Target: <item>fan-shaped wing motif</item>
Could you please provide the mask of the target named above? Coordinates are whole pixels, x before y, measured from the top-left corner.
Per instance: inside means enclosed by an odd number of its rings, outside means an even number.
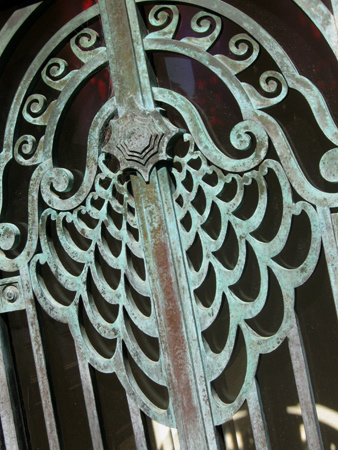
[[[97,175],[95,182],[95,190],[87,196],[85,205],[75,209],[72,213],[46,209],[40,219],[39,234],[42,252],[34,257],[31,263],[32,286],[39,302],[50,315],[57,320],[68,323],[75,342],[83,348],[87,358],[93,367],[102,372],[116,372],[128,393],[133,396],[137,395],[142,407],[150,415],[167,422],[163,416],[168,406],[165,398],[159,400],[157,408],[140,388],[130,363],[131,358],[147,378],[157,385],[166,386],[166,380],[158,339],[157,322],[146,272],[142,245],[140,239],[134,201],[131,192],[130,181],[121,182],[122,173],[113,174],[104,164],[102,156],[99,161],[102,172]]]
[[[176,187],[174,195],[175,204],[192,296],[195,300],[194,306],[201,337],[206,375],[215,393],[212,397],[216,423],[222,423],[231,417],[243,402],[255,375],[259,354],[273,351],[285,338],[291,326],[294,313],[295,288],[304,283],[312,273],[317,263],[320,246],[320,232],[317,214],[313,207],[306,202],[294,203],[289,182],[280,164],[272,160],[265,160],[259,168],[242,175],[228,174],[208,162],[198,150],[191,136],[185,135],[190,148],[184,157],[175,157],[173,174]],[[284,264],[279,257],[287,245],[294,218],[304,213],[310,226],[304,259],[289,267]],[[274,206],[281,210],[278,225],[269,239],[259,237],[269,205],[274,199],[274,190],[280,192],[279,202]],[[234,356],[241,360],[242,368],[236,373],[241,382],[235,389],[226,386],[226,371],[234,362]],[[266,180],[268,174],[273,174],[275,183],[270,187]],[[269,308],[272,324],[267,317],[260,319],[265,314],[265,308]],[[223,333],[226,338],[218,341],[216,335]],[[249,189],[255,190],[251,195]]]
[[[100,44],[100,36],[93,25],[99,14],[99,6],[93,6],[63,27],[42,49],[29,68],[17,91],[9,116],[0,163],[2,185],[12,162],[28,170],[27,232],[9,220],[0,225],[0,268],[9,273],[29,266],[33,290],[38,301],[52,318],[68,324],[75,342],[92,366],[103,372],[115,372],[127,392],[150,417],[171,426],[178,425],[173,416],[183,411],[172,388],[176,375],[191,375],[194,405],[202,418],[206,410],[213,428],[231,418],[247,398],[254,383],[259,356],[275,350],[288,335],[294,322],[295,289],[306,282],[316,267],[321,246],[321,233],[317,209],[338,206],[338,194],[332,186],[326,191],[312,184],[283,128],[271,112],[272,108],[287,100],[291,92],[301,95],[314,118],[314,123],[332,146],[321,155],[318,171],[326,182],[336,183],[338,130],[323,97],[315,85],[299,73],[281,46],[260,26],[240,11],[222,1],[182,0],[178,5],[159,3],[150,10],[148,20],[149,33],[141,37],[128,23],[133,59],[128,74],[113,74],[114,93],[97,112],[90,126],[81,180],[77,172],[58,164],[58,141],[60,129],[74,99],[98,72],[110,64],[114,71],[113,34],[105,33],[107,48]],[[200,108],[180,92],[150,84],[144,53],[170,53],[205,66],[226,88],[237,104],[241,118],[220,146],[211,135],[210,127]],[[241,74],[257,63],[263,50],[274,60],[274,66],[259,73],[256,85],[241,80]],[[185,354],[171,335],[172,355],[164,343],[168,330],[160,312],[181,325]],[[228,50],[213,52],[224,26],[224,19],[236,23],[243,30],[229,39]],[[179,35],[181,5],[194,6],[194,15],[184,36]],[[175,317],[169,317],[172,305],[163,293],[162,281],[175,297]],[[168,105],[178,113],[180,123],[173,123],[161,113]],[[120,100],[133,82],[122,90],[124,75],[129,83],[134,72],[134,93]],[[292,240],[298,219],[303,221],[307,233]],[[78,63],[73,65],[58,53],[66,46]],[[129,14],[136,2],[123,2],[129,20],[135,25],[136,15]],[[167,147],[183,135],[182,123],[186,129],[179,149]],[[106,33],[109,23],[107,15],[101,18]],[[101,11],[106,11],[107,0],[99,0]],[[188,367],[186,372],[174,370],[176,363],[179,368]],[[296,251],[286,252],[289,245],[295,245]],[[142,5],[151,0],[135,0]],[[154,237],[157,229],[165,231]],[[0,198],[5,213],[5,200]]]

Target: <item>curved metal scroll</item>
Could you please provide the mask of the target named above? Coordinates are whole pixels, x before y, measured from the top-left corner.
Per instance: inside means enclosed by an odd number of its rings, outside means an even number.
[[[321,191],[310,183],[280,126],[269,114],[268,108],[284,101],[292,88],[305,97],[322,132],[332,144],[332,148],[321,157],[320,172],[327,181],[336,183],[338,131],[322,95],[313,83],[299,74],[287,54],[269,34],[245,14],[222,1],[191,0],[181,0],[180,4],[193,5],[202,8],[191,20],[192,36],[175,39],[180,13],[178,6],[161,3],[150,10],[149,23],[158,29],[143,38],[145,52],[161,51],[183,55],[204,65],[227,86],[240,108],[242,119],[232,130],[222,150],[210,136],[198,111],[188,99],[170,90],[154,87],[152,93],[156,102],[173,107],[183,118],[187,127],[184,138],[189,148],[185,156],[171,159],[166,152],[169,143],[180,131],[156,110],[150,111],[131,98],[125,112],[118,118],[116,100],[111,98],[96,115],[89,132],[85,171],[80,187],[73,193],[73,175],[68,169],[55,165],[56,136],[65,112],[79,91],[97,71],[108,65],[107,49],[99,44],[97,33],[84,25],[99,15],[98,7],[94,6],[78,16],[57,33],[36,57],[18,88],[8,119],[3,151],[0,156],[1,184],[6,166],[14,158],[18,164],[33,167],[29,188],[27,241],[21,253],[13,258],[7,254],[19,244],[20,232],[14,223],[1,223],[0,228],[0,269],[8,272],[18,270],[29,264],[34,294],[47,313],[57,320],[68,323],[76,343],[83,348],[87,359],[97,370],[117,373],[126,391],[148,415],[170,426],[175,424],[170,396],[166,403],[155,404],[136,382],[127,354],[150,380],[166,390],[168,383],[161,347],[153,359],[140,348],[134,327],[158,343],[159,334],[143,244],[140,238],[140,221],[128,176],[139,171],[147,181],[154,166],[159,160],[168,167],[175,181],[173,199],[180,240],[190,296],[195,317],[185,318],[196,326],[214,424],[222,424],[240,408],[253,386],[259,355],[276,350],[293,327],[295,289],[307,280],[316,266],[320,249],[321,235],[318,216],[314,207],[338,206],[338,193]],[[288,268],[275,261],[287,243],[293,219],[300,214],[306,215],[310,230],[307,257],[296,267]],[[283,214],[276,235],[266,243],[254,234],[264,220],[268,203],[267,173],[273,173],[281,191]],[[247,361],[241,384],[235,396],[227,401],[218,391],[218,381],[231,363],[239,334],[243,342]],[[269,287],[273,281],[279,287],[283,311],[281,321],[270,335],[262,335],[250,325],[250,320],[259,316],[267,304]],[[255,255],[260,281],[259,293],[252,299],[243,298],[232,288],[243,276],[249,251]],[[260,90],[239,80],[238,75],[257,60],[261,48],[265,48],[280,70],[268,70],[260,75]],[[225,307],[228,309],[229,325],[226,341],[219,351],[213,350],[203,337]],[[229,45],[233,57],[209,52],[222,31],[222,16],[246,28],[230,40]],[[84,326],[84,315],[100,336],[108,340],[113,348],[111,356],[101,354],[92,344]],[[246,186],[255,185],[258,193],[257,205],[249,218],[240,218],[235,214],[246,196]],[[79,69],[69,71],[67,62],[57,56],[56,50],[66,41],[79,61]],[[227,265],[223,249],[230,229],[238,248],[238,257],[232,266]],[[16,136],[22,119],[34,126],[43,127],[45,133],[39,138],[26,134]],[[35,90],[34,80],[40,77],[45,84],[60,94],[52,102]],[[94,290],[109,307],[116,307],[113,319],[107,320],[94,301]],[[213,276],[214,294],[204,300],[199,292]],[[120,159],[120,170],[112,170],[108,160],[111,154]],[[192,262],[189,253],[198,244],[200,257],[199,263]],[[271,142],[276,150],[279,161],[266,159]],[[236,192],[231,199],[222,196],[230,184],[235,184]],[[226,150],[232,147],[249,156],[236,159]],[[55,290],[44,275],[48,269],[60,291]],[[203,211],[196,208],[197,195],[205,196]],[[291,185],[305,201],[293,201]],[[60,248],[69,256],[70,266],[63,262]],[[193,180],[189,189],[184,185],[187,178]],[[42,200],[46,206],[41,215],[39,210]],[[73,263],[79,269],[75,275],[71,269]],[[214,180],[212,184],[205,180],[212,175]],[[183,224],[188,216],[189,228]],[[138,4],[152,0],[137,0]],[[68,292],[58,296],[55,292]]]

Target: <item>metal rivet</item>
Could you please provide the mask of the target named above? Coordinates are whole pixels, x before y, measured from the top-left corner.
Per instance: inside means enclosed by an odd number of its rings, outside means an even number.
[[[17,300],[19,296],[19,292],[17,287],[12,285],[9,285],[4,288],[2,295],[4,300],[8,302],[9,303],[13,303]]]

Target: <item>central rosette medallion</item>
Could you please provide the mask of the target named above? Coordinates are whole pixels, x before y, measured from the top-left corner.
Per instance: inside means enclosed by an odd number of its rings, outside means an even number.
[[[110,121],[111,133],[108,143],[104,146],[103,151],[113,154],[119,161],[121,170],[128,169],[133,169],[141,173],[145,180],[148,181],[150,172],[153,166],[160,160],[168,160],[167,149],[177,139],[181,132],[178,128],[171,124],[169,120],[162,116],[158,110],[149,111],[133,102],[133,107],[129,107],[124,114],[117,119]]]

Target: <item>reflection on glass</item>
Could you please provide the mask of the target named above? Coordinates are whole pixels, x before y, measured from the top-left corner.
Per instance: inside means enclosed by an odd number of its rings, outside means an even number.
[[[173,428],[169,428],[156,422],[152,419],[151,423],[154,435],[155,440],[156,450],[180,450],[180,446],[178,436],[177,430]]]
[[[330,446],[330,450],[336,450],[338,445],[338,437],[337,433],[332,430],[338,431],[338,412],[332,409],[327,407],[320,404],[316,404],[317,415],[319,423],[326,425],[331,428],[330,439],[331,441]],[[288,414],[299,416],[303,416],[302,415],[300,404],[294,406],[290,406],[286,408]],[[300,434],[302,442],[306,443],[306,438],[305,429],[303,423],[300,426]]]
[[[302,443],[305,443],[306,441],[306,435],[305,428],[303,424],[300,424],[299,431],[300,429],[300,434]]]
[[[193,68],[192,61],[188,59],[184,59],[180,57],[169,56],[165,58],[165,64],[171,87],[177,86],[178,90],[182,90],[186,92],[187,96],[192,97],[195,95],[195,78]]]
[[[224,435],[225,445],[227,450],[255,450],[254,441],[251,426],[249,414],[246,403],[245,402],[241,409],[234,415],[232,419],[225,423],[222,428]]]

